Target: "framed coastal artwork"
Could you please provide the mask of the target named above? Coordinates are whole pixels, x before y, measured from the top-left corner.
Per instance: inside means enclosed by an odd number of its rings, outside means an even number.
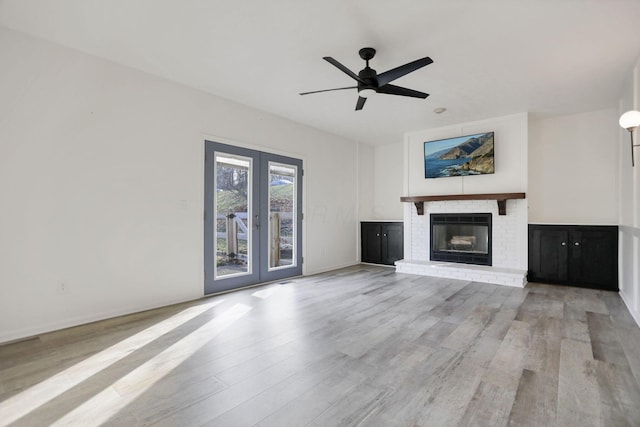
[[[424,149],[425,178],[435,178],[472,175],[491,174],[495,173],[494,158],[494,132],[482,133],[424,142]]]

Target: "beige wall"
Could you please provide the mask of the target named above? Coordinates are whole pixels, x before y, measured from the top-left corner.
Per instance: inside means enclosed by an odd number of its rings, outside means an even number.
[[[527,192],[527,131],[528,121],[526,113],[512,115],[451,126],[408,133],[405,136],[405,155],[404,196],[414,196],[452,194],[474,194],[508,192]],[[434,140],[491,131],[495,132],[495,173],[486,175],[424,179],[424,142]]]
[[[373,219],[386,220],[397,220],[401,221],[403,217],[403,207],[400,201],[403,189],[403,144],[399,141],[398,143],[375,147],[374,170],[374,199],[373,210],[374,214]]]
[[[618,160],[619,146],[617,138],[617,111],[613,108],[591,112],[529,121],[529,223],[615,225],[618,221]]]
[[[374,218],[374,201],[375,195],[374,186],[374,180],[376,175],[374,167],[375,148],[371,145],[363,144],[358,144],[359,151],[358,172],[359,188],[358,192],[359,208],[359,220],[366,220]]]

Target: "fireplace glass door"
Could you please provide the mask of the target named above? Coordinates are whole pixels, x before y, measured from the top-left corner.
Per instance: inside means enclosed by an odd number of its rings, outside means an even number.
[[[491,265],[491,214],[431,214],[431,260],[455,262],[485,265]]]
[[[488,254],[488,230],[486,226],[470,225],[439,225],[434,225],[433,249],[437,251],[450,252],[457,252],[481,254]]]

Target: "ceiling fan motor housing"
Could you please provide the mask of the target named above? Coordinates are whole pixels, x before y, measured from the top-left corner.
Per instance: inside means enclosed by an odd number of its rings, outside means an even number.
[[[358,93],[364,89],[370,89],[377,90],[378,86],[377,81],[377,74],[375,70],[367,66],[362,70],[358,74],[360,78],[365,83],[358,82]]]

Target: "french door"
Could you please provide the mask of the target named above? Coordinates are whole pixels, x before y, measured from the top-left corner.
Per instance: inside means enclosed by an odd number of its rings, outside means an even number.
[[[302,160],[205,140],[205,243],[204,247],[205,263],[205,294],[214,293],[302,274]]]

